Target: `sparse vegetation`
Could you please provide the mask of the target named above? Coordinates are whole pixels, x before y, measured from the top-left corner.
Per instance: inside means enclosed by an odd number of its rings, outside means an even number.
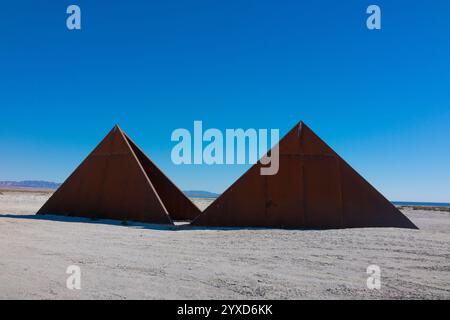
[[[399,209],[405,209],[420,210],[433,211],[450,212],[450,207],[429,206],[399,206]]]

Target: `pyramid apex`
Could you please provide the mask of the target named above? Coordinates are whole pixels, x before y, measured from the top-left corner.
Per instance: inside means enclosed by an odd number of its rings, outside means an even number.
[[[296,130],[299,137],[301,134],[302,128],[304,127],[308,128],[306,124],[301,120],[293,127],[292,131],[293,130]]]
[[[304,126],[308,127],[306,123],[302,120],[300,120],[297,124],[297,126],[301,127]]]
[[[118,124],[115,124],[113,128],[113,130],[118,130],[122,132],[122,130]]]

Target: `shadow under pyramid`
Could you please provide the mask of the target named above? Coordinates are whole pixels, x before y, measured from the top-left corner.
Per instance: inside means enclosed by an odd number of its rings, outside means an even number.
[[[191,224],[195,226],[307,228],[320,229],[362,227],[396,227],[418,229],[415,225],[361,176],[311,130],[304,123],[300,122],[278,142],[279,158],[279,172],[274,175],[261,175],[262,164],[258,162],[252,167],[211,204]]]
[[[192,220],[202,212],[169,179],[119,127],[115,126],[103,140],[46,202],[37,214],[47,214],[84,217],[96,219],[113,219],[165,224],[173,224],[173,220]]]

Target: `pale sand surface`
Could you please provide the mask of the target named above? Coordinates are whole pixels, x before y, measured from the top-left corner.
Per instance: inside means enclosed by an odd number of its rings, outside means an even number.
[[[135,223],[125,226],[118,221],[71,218],[53,216],[37,217],[33,215],[50,195],[45,192],[7,192],[0,190],[0,299],[177,299],[353,299],[357,298],[450,299],[450,213],[407,210],[403,211],[421,230],[381,228],[316,231],[255,229],[209,229],[169,228],[153,225]],[[369,290],[366,286],[366,267],[372,263],[381,267],[381,290]],[[66,289],[66,268],[70,265],[81,266],[81,290]],[[195,200],[200,207],[205,207],[211,200]]]

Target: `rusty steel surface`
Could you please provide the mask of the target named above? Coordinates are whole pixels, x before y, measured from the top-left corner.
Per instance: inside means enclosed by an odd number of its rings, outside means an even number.
[[[202,213],[200,209],[175,185],[144,153],[126,134],[124,134],[142,166],[148,177],[152,183],[165,206],[172,220],[192,220]]]
[[[119,127],[115,126],[111,131],[94,150],[56,191],[37,213],[40,214],[51,214],[106,219],[130,220],[153,223],[172,224],[171,212],[178,217],[179,213],[185,216],[194,214],[195,210],[187,204],[183,194],[176,188],[167,188],[168,182],[164,181],[165,176],[157,175],[155,187],[147,173],[150,170],[148,163],[152,163],[122,131]],[[177,209],[177,205],[182,208],[181,213],[170,211]],[[181,201],[180,205],[171,202]],[[157,186],[164,186],[158,191]]]
[[[196,226],[236,227],[316,228],[320,229],[362,227],[397,227],[418,229],[415,225],[352,168],[311,130],[301,121],[279,141],[279,170],[276,175],[266,176],[260,174],[261,163],[259,162],[253,166],[220,196],[199,216],[191,223]]]

